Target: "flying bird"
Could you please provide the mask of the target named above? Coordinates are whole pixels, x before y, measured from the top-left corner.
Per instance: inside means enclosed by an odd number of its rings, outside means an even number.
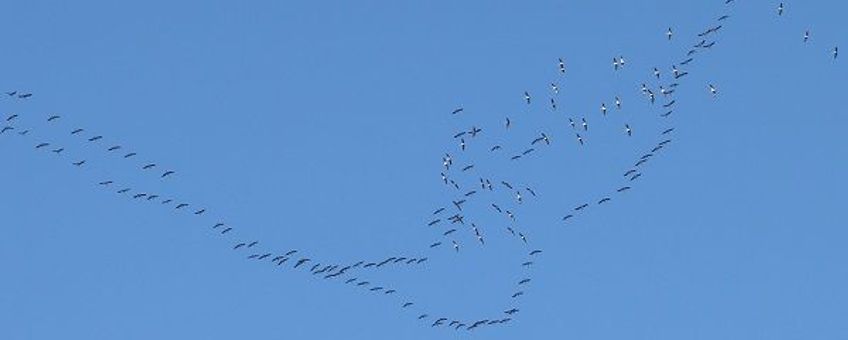
[[[60,118],[61,117],[57,115],[53,115],[51,116],[46,120],[49,122],[51,122]]]
[[[79,167],[80,166],[84,165],[86,162],[86,160],[80,160],[80,161],[72,163],[74,165]]]
[[[780,17],[783,13],[784,9],[784,3],[780,3],[777,9],[778,14]]]
[[[162,178],[166,177],[175,173],[175,171],[171,171],[169,170],[162,174]]]
[[[671,27],[669,27],[666,33],[667,39],[670,40],[671,40],[672,36],[673,36],[673,32]]]
[[[93,142],[99,140],[103,138],[102,136],[95,136],[88,139],[89,142]]]
[[[117,146],[113,146],[107,149],[107,151],[112,152],[110,151],[114,151],[122,148],[121,147],[121,146],[115,145]]]
[[[137,155],[137,153],[133,152],[127,154],[123,157],[125,158],[129,158]]]
[[[152,163],[145,165],[141,168],[145,170],[152,168],[156,166],[156,164]]]
[[[84,129],[79,128],[74,130],[71,133],[71,135],[74,135],[80,133],[84,131]]]
[[[465,110],[462,108],[457,108],[452,111],[452,114],[457,114]]]

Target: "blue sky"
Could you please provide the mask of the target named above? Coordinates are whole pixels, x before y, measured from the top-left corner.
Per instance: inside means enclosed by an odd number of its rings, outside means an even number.
[[[787,2],[783,17],[776,14],[777,2],[653,1],[564,2],[560,1],[464,3],[448,2],[255,2],[250,5],[216,1],[139,3],[31,1],[4,4],[0,22],[4,35],[2,90],[35,93],[27,100],[2,97],[0,113],[29,135],[0,134],[3,234],[0,240],[0,339],[217,339],[232,338],[287,339],[579,338],[586,339],[798,339],[848,337],[843,319],[848,305],[845,232],[839,213],[848,161],[845,156],[841,96],[847,68],[830,54],[834,45],[844,46],[847,29],[840,20],[848,5],[832,1]],[[477,167],[463,184],[471,187],[482,176],[530,186],[540,195],[517,206],[511,191],[499,190],[469,201],[466,213],[477,218],[487,243],[479,247],[466,225],[452,238],[439,237],[448,226],[427,227],[435,207],[446,206],[458,195],[440,182],[441,158],[445,152]],[[294,248],[328,265],[404,255],[429,258],[422,266],[397,266],[351,274],[399,291],[392,297],[268,263],[247,260],[234,243],[260,239],[259,248],[276,254]],[[682,61],[699,33],[729,13],[712,49],[699,51],[674,94],[674,114],[664,119],[652,105],[639,92],[640,83],[668,85],[672,65]],[[428,326],[436,316],[471,320],[499,315],[512,306],[521,309],[510,323],[467,332]],[[117,187],[97,187],[105,179],[207,209],[203,216],[116,194]],[[639,170],[644,175],[631,183],[621,175],[672,126],[672,142]],[[506,155],[522,151],[543,131],[553,140],[517,162],[495,157],[487,147],[502,143]],[[452,135],[474,125],[484,130],[462,153]],[[488,197],[520,210],[514,223],[492,213]],[[567,118],[587,118],[586,146],[579,147]],[[584,201],[592,206],[565,224],[559,219]],[[113,144],[139,155],[129,160],[104,150]],[[67,148],[60,156],[33,146],[42,141]],[[511,299],[519,279],[532,277],[523,297]],[[556,112],[549,109],[550,82],[559,83]],[[225,237],[209,227],[219,220],[235,228]],[[529,269],[520,266],[532,249],[543,249]],[[527,235],[526,246],[504,230],[509,225]],[[611,63],[614,56],[625,56],[627,66],[615,72]],[[557,74],[558,57],[566,59],[566,75]],[[614,95],[623,98],[623,110],[612,109]],[[653,80],[652,67],[661,68],[663,80]],[[605,118],[597,109],[603,101],[611,110]],[[633,184],[627,194],[615,194],[616,187]],[[706,84],[716,84],[719,95],[711,97]],[[440,239],[446,244],[432,251],[426,246]],[[532,105],[524,104],[523,91],[533,94]],[[462,245],[458,255],[450,248],[451,239]],[[163,180],[158,175],[167,169],[178,173]],[[507,116],[514,123],[508,132],[501,124]],[[633,126],[633,137],[624,135],[624,123]],[[414,308],[400,309],[402,301],[415,301]],[[146,163],[157,163],[154,171],[139,170]],[[415,320],[420,313],[430,313],[429,322]],[[675,31],[670,43],[664,36],[668,26]]]

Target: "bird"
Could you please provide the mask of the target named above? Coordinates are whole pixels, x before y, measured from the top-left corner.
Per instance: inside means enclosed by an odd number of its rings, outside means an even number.
[[[716,20],[721,21],[722,21],[729,18],[731,16],[729,15],[723,15]]]
[[[512,298],[516,298],[521,296],[525,294],[524,293],[523,291],[521,291],[514,293],[512,296]]]
[[[409,302],[407,302],[403,304],[402,307],[402,308],[406,308],[411,306],[415,303]]]
[[[527,242],[526,236],[523,233],[519,232],[518,234],[522,241],[526,244]]]
[[[457,114],[463,111],[464,111],[464,109],[460,107],[461,108],[457,108],[452,111],[452,114]]]
[[[584,145],[584,142],[581,136],[579,135],[581,134],[576,134],[577,139],[579,143],[581,146]]]
[[[446,209],[442,207],[441,207],[439,208],[433,212],[433,215],[436,215],[440,213]]]
[[[511,122],[509,118],[507,117],[505,121],[505,126],[508,130],[510,128],[511,124]]]
[[[463,168],[462,169],[463,172],[469,170],[473,168],[475,166],[472,164],[470,165],[468,165]]]
[[[11,92],[7,92],[5,93],[9,96],[15,96],[17,93],[17,91],[13,91]]]
[[[528,187],[525,187],[525,191],[526,189],[531,195],[535,197],[537,196],[535,192],[535,191]]]
[[[121,146],[115,145],[117,146],[113,146],[107,149],[108,152],[109,150],[109,152],[117,150],[121,148]]]
[[[358,278],[352,278],[347,280],[346,279],[345,284],[348,284],[355,281]]]
[[[804,43],[808,42],[810,35],[810,31],[808,30],[806,30],[803,37],[803,41]]]
[[[428,247],[433,248],[437,247],[442,244],[441,242],[437,242],[432,244]]]
[[[141,198],[145,196],[146,196],[148,195],[144,193],[140,193],[133,196],[134,200],[135,199]]]
[[[513,308],[511,309],[506,311],[503,313],[511,315],[518,312],[519,310],[520,309]]]
[[[460,145],[462,151],[463,149],[463,152],[466,148],[466,144],[464,139],[461,139],[460,141]]]
[[[551,88],[554,93],[554,94],[558,94],[558,88],[557,84],[553,83],[551,83]]]
[[[615,57],[613,57],[613,62],[614,70],[618,70],[620,66],[618,59]]]
[[[79,128],[77,129],[76,129],[72,131],[71,130],[71,135],[74,135],[80,133],[84,131],[84,129]]]
[[[444,236],[446,236],[454,232],[456,232],[456,229],[451,229],[449,230],[444,232],[443,235]]]
[[[673,32],[671,27],[669,27],[666,33],[667,39],[670,40],[671,40],[672,36],[673,36]]]
[[[629,125],[630,124],[625,124],[625,132],[626,132],[628,136],[632,136],[632,130]]]
[[[51,116],[46,120],[49,122],[51,122],[55,120],[60,118],[61,117],[57,115],[53,115]]]
[[[668,103],[663,105],[663,107],[668,108],[672,106],[676,103],[676,100],[673,100]]]
[[[458,243],[456,241],[452,241],[453,247],[457,253],[458,251],[459,253],[459,248],[460,248]]]
[[[113,183],[113,181],[109,180],[107,181],[99,182],[98,184],[102,186],[107,186]]]
[[[581,124],[584,131],[587,131],[588,129],[588,124],[585,118],[581,118],[582,122]]]
[[[584,209],[588,207],[588,204],[585,203],[579,206],[574,209],[575,211],[579,211]]]
[[[604,198],[599,201],[598,200],[598,204],[602,204],[611,200],[609,197],[606,197]]]
[[[48,143],[40,143],[35,146],[36,149],[38,149],[51,145]]]
[[[535,250],[534,250],[529,253],[530,256],[536,255],[542,253],[542,250],[537,250],[539,249]]]
[[[171,170],[164,172],[161,176],[162,178],[166,177],[175,173],[175,171],[169,171]]]
[[[428,226],[432,226],[440,222],[441,220],[442,219],[438,219],[434,220],[428,223]]]
[[[86,160],[80,160],[80,161],[72,163],[74,165],[79,167],[80,166],[84,165],[86,162]]]
[[[674,128],[670,128],[665,130],[660,134],[665,135],[674,131]]]
[[[129,158],[134,156],[138,154],[134,152],[132,152],[127,154],[123,157],[125,158]]]
[[[693,58],[689,58],[679,64],[684,65],[686,65],[690,63],[694,60]]]
[[[527,278],[525,278],[518,282],[518,285],[521,285],[531,282],[531,279]]]
[[[523,152],[522,151],[522,155],[526,155],[536,150],[532,148],[531,148],[529,149],[528,149]]]
[[[159,195],[152,194],[154,195],[149,195],[147,198],[148,201],[150,201],[155,199],[159,197]]]
[[[600,110],[605,117],[607,110],[607,109],[605,105],[605,103],[602,103],[600,107]]]
[[[655,67],[653,70],[654,75],[658,80],[660,77],[660,73],[659,69]]]
[[[616,108],[620,110],[621,108],[622,103],[619,97],[617,95],[615,98],[615,104]]]
[[[142,169],[146,170],[152,168],[156,166],[156,164],[152,163],[148,164],[147,164],[142,167]]]
[[[574,217],[574,215],[570,214],[567,215],[562,218],[563,221],[565,221],[569,219]]]
[[[10,126],[6,126],[1,129],[3,130],[0,130],[0,134],[5,133],[7,131],[14,130],[14,127]]]
[[[23,99],[28,98],[32,96],[32,93],[26,93],[18,95],[18,98],[22,98]]]
[[[195,210],[194,215],[199,215],[203,214],[206,210],[205,209],[201,209],[196,211]]]
[[[245,246],[245,243],[240,243],[236,244],[233,248],[233,250],[235,250]]]
[[[556,110],[557,106],[556,105],[556,101],[552,98],[550,99],[551,105],[552,110]]]
[[[708,87],[711,94],[715,97],[717,94],[717,89],[714,85],[710,84],[708,84]]]
[[[834,61],[836,58],[837,60],[838,54],[838,46],[834,47],[832,51]]]
[[[131,190],[130,188],[123,188],[125,189],[118,190],[117,193],[122,194],[127,192]]]
[[[514,190],[513,186],[509,183],[505,181],[501,181],[501,184],[510,189],[510,190]]]
[[[294,266],[292,267],[295,268],[296,268],[305,263],[311,261],[311,259],[307,258],[303,258],[299,260],[298,260]]]
[[[617,188],[617,192],[623,192],[627,190],[632,189],[628,186],[623,186],[625,187],[622,187],[618,189]]]
[[[527,104],[529,105],[531,102],[531,98],[530,94],[526,91],[524,91],[524,98]]]
[[[181,208],[189,206],[190,205],[185,203],[181,203],[179,204],[174,208],[177,209],[181,209]]]
[[[59,149],[50,150],[53,152],[57,154],[60,154],[63,150],[64,152],[64,148],[57,148]]]
[[[89,142],[93,142],[103,138],[102,136],[95,136],[88,139]]]
[[[426,314],[423,314],[419,315],[418,319],[420,319],[418,320],[426,318],[429,316]]]
[[[778,14],[780,17],[783,13],[784,9],[784,3],[780,3],[777,9]]]
[[[560,73],[562,73],[564,74],[566,70],[564,60],[561,58],[559,58],[559,67]]]
[[[13,114],[9,116],[6,120],[8,122],[20,116],[17,114]]]

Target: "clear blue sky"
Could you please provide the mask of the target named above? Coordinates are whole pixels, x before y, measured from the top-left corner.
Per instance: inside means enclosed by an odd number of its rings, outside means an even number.
[[[473,337],[491,339],[848,339],[848,273],[841,201],[848,188],[844,104],[845,61],[830,58],[833,45],[847,46],[846,4],[835,1],[789,1],[782,17],[776,15],[777,2],[724,1],[496,1],[488,3],[367,1],[280,2],[154,1],[128,5],[111,2],[16,1],[3,4],[0,88],[35,93],[30,99],[0,98],[0,113],[31,134],[0,134],[2,236],[0,240],[0,339],[444,339]],[[429,252],[446,225],[427,227],[434,209],[457,197],[438,177],[446,150],[487,176],[533,186],[540,197],[526,197],[514,226],[528,236],[526,247],[505,232],[508,222],[475,197],[466,212],[476,216],[488,243],[481,248],[465,226],[456,236],[462,247],[458,255],[447,244]],[[297,271],[245,259],[251,251],[232,251],[233,243],[256,239],[261,250],[278,253],[295,248],[325,263],[347,264],[405,254],[430,257],[422,266],[396,266],[353,274],[399,291],[390,297]],[[639,92],[639,83],[668,84],[672,64],[680,63],[700,32],[728,13],[712,50],[697,53],[674,95],[676,112],[664,120]],[[208,209],[202,217],[125,196],[95,184],[107,179]],[[509,324],[461,332],[429,326],[435,316],[470,319],[497,316],[512,306],[522,309]],[[659,140],[657,133],[672,126],[674,141],[641,168],[643,175],[624,196],[614,190],[629,182],[620,175]],[[516,162],[492,160],[487,147],[499,142],[515,154],[542,131],[550,135],[553,143]],[[475,124],[485,131],[460,152],[451,135]],[[566,118],[588,117],[585,147],[579,148]],[[583,201],[593,203],[586,212],[564,224],[559,219]],[[129,161],[104,150],[115,143],[139,154]],[[67,148],[60,156],[34,147],[41,140]],[[552,80],[560,84],[557,112],[548,108]],[[236,228],[225,237],[209,228],[219,219]],[[519,266],[531,249],[544,249],[530,269]],[[523,277],[533,278],[520,299],[509,298]],[[510,192],[495,191],[503,205],[515,205]],[[612,57],[625,56],[626,66],[616,73]],[[557,57],[566,59],[566,76],[557,74]],[[662,83],[652,79],[653,66],[663,70]],[[178,172],[164,181],[157,175],[168,168]],[[509,133],[500,125],[507,115],[514,123]],[[533,93],[533,105],[523,104],[524,90]],[[616,94],[623,99],[623,110],[612,109]],[[154,171],[139,170],[147,161],[159,164]],[[594,203],[608,194],[615,199],[601,206]],[[632,125],[634,137],[624,136],[624,123]],[[398,306],[409,299],[417,304],[405,311]],[[711,82],[719,89],[714,99],[706,88]],[[664,36],[669,25],[675,31],[671,43]],[[801,39],[808,28],[813,36],[806,45]],[[462,105],[464,113],[451,117],[450,111]],[[63,117],[48,124],[45,119],[54,113]],[[69,135],[73,128],[86,128],[80,136]],[[88,162],[78,169],[69,163],[83,159]],[[601,118],[600,102],[611,109]],[[415,320],[426,311],[429,322]],[[103,134],[97,143],[84,139]]]

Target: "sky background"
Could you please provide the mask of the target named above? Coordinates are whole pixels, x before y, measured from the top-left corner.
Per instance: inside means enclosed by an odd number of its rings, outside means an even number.
[[[842,98],[846,67],[829,54],[834,45],[848,46],[843,16],[848,4],[824,0],[787,3],[784,17],[776,16],[777,2],[743,1],[728,7],[721,1],[492,1],[488,3],[367,1],[280,2],[154,1],[140,3],[25,1],[4,3],[0,18],[4,42],[0,88],[35,93],[27,100],[0,98],[0,115],[19,114],[14,124],[32,128],[30,135],[0,134],[2,236],[0,246],[0,339],[448,339],[473,337],[491,339],[831,339],[848,338],[848,274],[841,202],[848,187]],[[533,186],[540,195],[524,204],[517,224],[531,242],[527,247],[505,235],[503,219],[480,217],[489,243],[481,248],[465,232],[460,255],[447,247],[428,253],[427,247],[439,234],[426,226],[433,210],[456,196],[439,179],[443,153],[460,154],[451,135],[474,124],[484,128],[484,137],[520,150],[542,130],[551,135],[553,143],[522,162],[481,161],[490,175]],[[312,257],[347,263],[408,253],[431,258],[423,267],[390,267],[368,277],[400,292],[391,298],[295,271],[249,261],[231,249],[236,239],[257,239],[272,252],[296,248]],[[653,66],[667,72],[721,14],[730,14],[711,51],[698,53],[676,93],[676,113],[663,120],[639,93],[639,83],[651,81]],[[598,199],[625,183],[620,174],[658,141],[657,133],[671,126],[674,142],[649,163],[633,190],[564,224],[559,219],[577,204]],[[107,178],[209,209],[202,218],[120,196],[95,184]],[[466,332],[430,327],[416,315],[474,318],[495,315],[513,306],[522,309],[510,324]],[[586,147],[578,148],[566,118],[589,117]],[[178,172],[166,181],[138,169],[146,161]],[[601,118],[598,106],[619,94],[625,107]],[[140,154],[131,162],[104,151],[113,143]],[[534,278],[520,302],[509,298],[519,279]],[[43,140],[68,148],[61,157],[32,147]],[[560,83],[557,112],[547,108],[550,81]],[[223,237],[209,228],[218,219],[235,227],[234,236]],[[532,248],[545,250],[530,270],[518,267]],[[68,134],[76,127],[86,128],[85,137],[104,135],[99,145]],[[463,155],[472,160],[488,155],[482,142]],[[516,131],[508,138],[500,124],[509,115]],[[624,70],[612,71],[612,56],[626,57]],[[566,76],[557,75],[557,57],[566,58]],[[406,299],[417,302],[414,311],[398,308]],[[534,94],[534,105],[523,104],[523,90]],[[624,123],[634,126],[634,138],[624,137]],[[710,82],[720,89],[715,99],[706,90]],[[670,43],[663,34],[670,25],[676,34]],[[63,117],[49,126],[45,120],[54,113]],[[80,169],[69,164],[82,158],[89,162]],[[812,30],[811,42],[801,42],[805,29]],[[461,106],[466,112],[452,117],[449,111]],[[489,212],[482,203],[468,212]]]

